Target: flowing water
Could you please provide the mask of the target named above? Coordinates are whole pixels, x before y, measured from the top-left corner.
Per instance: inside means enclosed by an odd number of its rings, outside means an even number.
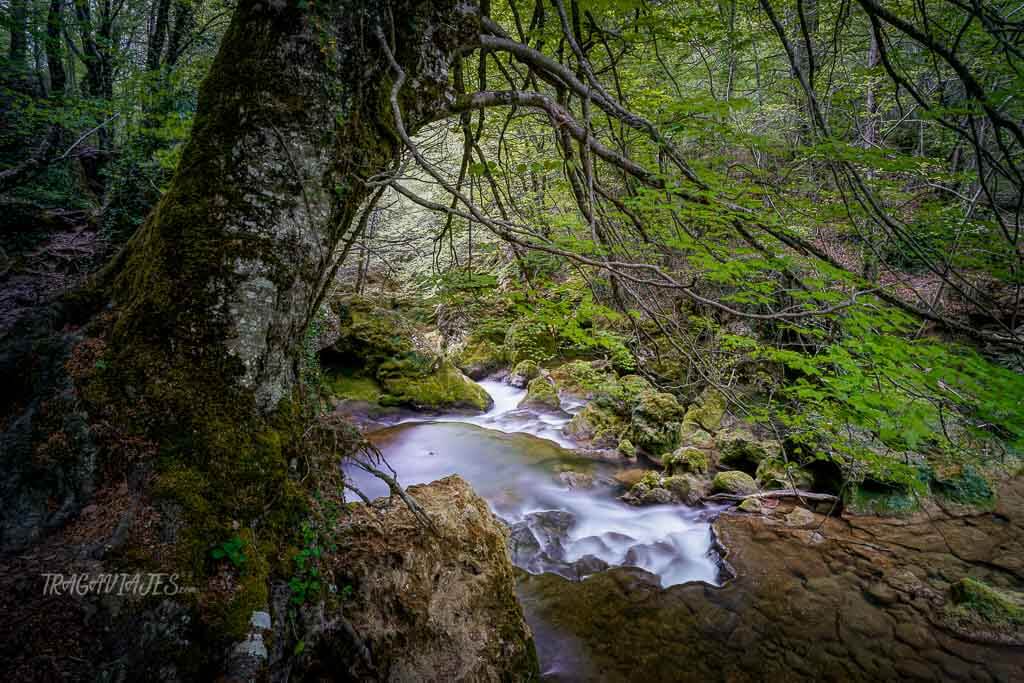
[[[517,408],[526,392],[493,380],[481,383],[495,401],[492,410],[477,416],[450,415],[424,420],[408,420],[370,435],[404,486],[426,483],[455,473],[466,479],[512,529],[513,561],[530,573],[553,572],[574,580],[612,566],[638,566],[657,575],[664,587],[697,580],[718,586],[721,578],[708,517],[715,511],[675,505],[633,507],[616,500],[622,490],[612,478],[618,466],[573,453],[572,442],[560,432],[571,416]],[[384,482],[355,468],[347,473],[355,485],[372,498],[389,493]],[[574,411],[580,406],[563,406]]]

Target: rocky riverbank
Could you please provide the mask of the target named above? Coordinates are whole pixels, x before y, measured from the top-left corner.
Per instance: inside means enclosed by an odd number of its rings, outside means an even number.
[[[731,513],[720,516],[714,527],[735,578],[720,588],[695,583],[662,589],[655,576],[634,568],[615,568],[576,583],[551,575],[521,575],[519,594],[538,641],[547,680],[667,681],[854,680],[952,680],[1011,681],[1024,679],[1024,625],[1013,622],[1024,579],[1024,481],[1018,479],[1003,486],[997,507],[988,512],[954,513],[935,508],[904,519],[863,516],[826,517],[783,505],[762,514]],[[981,581],[1005,601],[994,608],[963,589],[966,576]]]

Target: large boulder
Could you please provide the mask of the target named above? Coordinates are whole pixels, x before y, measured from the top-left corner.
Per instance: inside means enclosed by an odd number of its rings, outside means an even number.
[[[757,492],[758,488],[756,483],[752,477],[744,472],[732,470],[718,473],[714,478],[712,484],[712,491],[740,495],[748,495]]]
[[[625,427],[624,421],[612,412],[601,408],[590,402],[563,427],[563,433],[581,444],[594,448],[605,449],[613,449],[618,447],[620,435]]]
[[[715,435],[715,445],[720,454],[720,464],[724,467],[741,470],[753,475],[762,461],[769,458],[778,458],[782,452],[782,446],[777,440],[757,436],[752,431],[742,428],[724,429]]]
[[[546,409],[553,410],[561,410],[561,405],[556,386],[548,377],[542,375],[531,380],[527,386],[527,395],[520,403],[520,407],[525,407]]]
[[[482,387],[466,376],[451,363],[443,362],[437,368],[423,375],[413,368],[408,368],[396,362],[389,362],[382,365],[378,372],[379,381],[388,395],[380,400],[395,405],[403,405],[422,410],[436,410],[455,409],[485,411],[493,404],[493,400]]]
[[[397,497],[376,500],[372,505],[354,505],[340,530],[339,551],[331,556],[333,576],[346,583],[343,600],[322,615],[328,629],[315,654],[328,659],[319,668],[345,680],[437,681],[469,680],[484,681],[537,680],[538,666],[533,640],[515,593],[515,576],[508,549],[509,533],[463,479],[453,476],[429,484],[410,487],[407,491],[430,520],[432,531]]]
[[[666,393],[647,392],[641,396],[631,415],[631,422],[627,435],[630,441],[637,447],[655,458],[673,450],[678,443],[680,428],[685,412],[674,396]]]
[[[468,376],[475,380],[480,380],[500,370],[505,364],[503,352],[497,344],[485,339],[471,339],[452,358],[453,363]]]

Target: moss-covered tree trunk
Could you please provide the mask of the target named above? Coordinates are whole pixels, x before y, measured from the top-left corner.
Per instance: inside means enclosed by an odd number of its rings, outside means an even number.
[[[410,131],[435,118],[449,99],[448,70],[457,47],[470,43],[478,33],[476,16],[452,0],[337,0],[321,2],[241,0],[202,89],[193,132],[168,190],[112,269],[112,317],[102,364],[81,392],[90,404],[111,415],[111,421],[151,442],[159,454],[152,462],[153,499],[175,503],[162,509],[179,568],[201,590],[211,569],[211,548],[241,533],[248,558],[242,584],[229,598],[200,596],[220,606],[203,608],[213,632],[232,639],[244,636],[252,611],[268,609],[268,585],[288,576],[291,560],[281,550],[293,545],[309,509],[312,456],[295,448],[298,367],[306,331],[332,271],[337,247],[350,234],[361,206],[374,189],[371,179],[391,169],[401,146],[389,102],[396,73],[378,37],[386,34],[406,79],[399,98]]]
[[[393,76],[373,31],[379,24],[395,39],[398,59],[409,74],[403,102],[413,123],[441,103],[447,89],[447,66],[460,37],[456,27],[468,24],[451,1],[385,3],[377,0],[339,0],[325,4],[280,2],[241,1],[201,93],[194,130],[170,188],[140,233],[132,240],[118,298],[123,307],[116,337],[121,347],[157,357],[188,373],[205,373],[221,387],[237,385],[249,390],[260,410],[271,411],[295,384],[298,349],[338,247],[370,189],[365,181],[388,168],[399,148],[387,102]]]

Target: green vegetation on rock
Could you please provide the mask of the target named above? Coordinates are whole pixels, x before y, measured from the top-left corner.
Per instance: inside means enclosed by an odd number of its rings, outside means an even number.
[[[741,495],[756,493],[758,489],[756,483],[752,477],[744,472],[740,471],[732,470],[717,473],[712,482],[712,491],[726,493]]]

